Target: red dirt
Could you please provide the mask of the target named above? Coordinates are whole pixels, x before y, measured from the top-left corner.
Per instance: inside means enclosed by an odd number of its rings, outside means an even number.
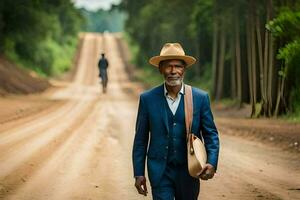
[[[34,72],[27,70],[19,68],[2,56],[0,56],[0,95],[6,95],[10,93],[17,94],[27,94],[41,92],[45,90],[50,86],[49,82],[45,79],[39,78]]]

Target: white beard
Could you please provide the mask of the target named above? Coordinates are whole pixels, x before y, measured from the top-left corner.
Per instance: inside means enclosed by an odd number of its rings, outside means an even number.
[[[183,78],[179,78],[179,79],[168,81],[170,80],[165,79],[165,81],[167,85],[175,87],[173,86],[177,86],[182,84],[182,82]]]

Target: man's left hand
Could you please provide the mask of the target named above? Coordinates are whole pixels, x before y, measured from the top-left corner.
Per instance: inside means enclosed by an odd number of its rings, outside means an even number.
[[[199,174],[200,179],[205,180],[212,179],[216,171],[215,170],[214,166],[210,165],[212,164],[206,163],[208,164],[205,164],[202,171],[200,175]]]

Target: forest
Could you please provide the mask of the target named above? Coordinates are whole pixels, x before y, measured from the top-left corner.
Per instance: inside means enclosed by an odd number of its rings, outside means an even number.
[[[244,102],[251,104],[251,117],[257,117],[261,116],[268,117],[274,117],[284,114],[300,114],[300,70],[299,66],[300,60],[300,2],[295,0],[240,0],[236,1],[206,0],[123,0],[120,7],[129,14],[124,26],[134,53],[134,63],[147,74],[147,78],[157,76],[157,72],[149,66],[148,60],[151,56],[159,54],[160,49],[165,42],[181,42],[187,54],[194,56],[199,60],[186,75],[186,82],[195,84],[210,91],[212,98],[217,101],[225,99],[232,99],[237,106],[242,106]]]
[[[71,0],[33,0],[29,1],[17,0],[0,0],[0,54],[12,61],[21,67],[32,69],[42,76],[56,75],[66,71],[72,66],[73,57],[78,43],[78,33],[82,28],[85,21],[79,10],[75,8]]]
[[[21,67],[32,69],[42,76],[57,76],[67,71],[71,68],[74,58],[75,52],[79,44],[78,36],[80,32],[102,32],[106,31],[113,32],[122,32],[125,18],[124,12],[120,12],[117,5],[112,5],[111,9],[107,10],[99,9],[95,11],[90,11],[83,8],[76,8],[74,4],[71,0],[41,0],[27,1],[17,0],[13,1],[9,0],[0,0],[0,54],[12,61]]]
[[[96,11],[91,11],[87,10],[84,8],[80,8],[80,11],[85,18],[86,19],[86,23],[84,24],[83,31],[86,32],[101,32],[101,33],[106,31],[111,32],[122,32],[124,28],[124,21],[126,17],[125,13],[119,10],[117,5],[113,5],[109,10],[99,9]]]

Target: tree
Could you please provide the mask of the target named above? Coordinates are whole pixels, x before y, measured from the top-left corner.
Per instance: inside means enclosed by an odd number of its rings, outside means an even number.
[[[266,0],[261,1],[255,0],[230,0],[226,1],[216,0],[191,0],[187,1],[177,0],[173,1],[159,0],[138,1],[134,0],[123,0],[123,5],[129,16],[126,23],[126,30],[138,46],[139,66],[146,66],[148,58],[156,54],[164,42],[175,41],[181,42],[188,53],[200,58],[200,62],[196,64],[186,78],[201,84],[200,87],[204,85],[211,85],[210,91],[215,100],[230,98],[237,102],[239,107],[244,103],[250,103],[252,108],[250,115],[254,117],[264,116],[269,117],[283,113],[288,109],[284,107],[295,110],[291,99],[298,99],[300,95],[296,88],[299,72],[294,64],[297,59],[298,53],[299,22],[297,13],[299,12],[300,4],[293,0],[280,1]],[[283,7],[288,10],[290,14],[283,14]]]
[[[71,55],[75,48],[75,42],[77,34],[80,30],[83,19],[78,11],[70,0],[48,0],[24,1],[18,0],[14,1],[6,0],[2,0],[0,6],[0,42],[2,47],[0,51],[9,58],[21,64],[34,69],[41,73],[50,75],[58,71],[63,71],[68,68],[71,63],[70,60]],[[66,55],[64,62],[60,61]]]

